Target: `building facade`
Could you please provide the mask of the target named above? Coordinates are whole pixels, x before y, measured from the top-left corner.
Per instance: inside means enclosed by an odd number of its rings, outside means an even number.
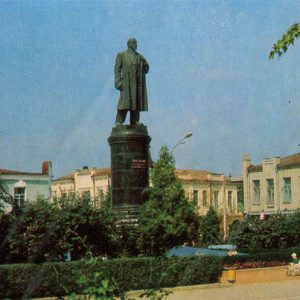
[[[52,181],[51,192],[53,197],[61,198],[70,196],[74,195],[85,196],[90,196],[94,201],[95,207],[99,207],[101,200],[103,200],[104,196],[107,192],[111,184],[111,172],[110,168],[89,168],[85,166],[81,169],[79,169],[72,173],[68,175],[64,176]]]
[[[264,216],[276,213],[292,213],[298,211],[300,208],[300,153],[298,153],[285,157],[264,158],[261,165],[253,165],[249,155],[245,154],[243,158],[243,171],[244,191],[245,213],[251,215],[259,215],[263,218]]]
[[[234,216],[243,214],[239,209],[238,204],[239,194],[242,189],[242,180],[229,177],[219,174],[211,173],[207,171],[197,170],[176,170],[176,174],[182,184],[188,199],[196,205],[200,215],[205,215],[211,205],[213,206],[220,215]],[[87,194],[93,198],[96,207],[100,205],[100,201],[108,190],[111,182],[111,173],[110,168],[92,168],[84,167],[82,169],[52,181],[52,193],[53,197],[62,197],[69,196],[73,194],[82,195]]]
[[[176,174],[182,184],[188,199],[195,203],[198,209],[199,215],[204,215],[208,212],[210,205],[217,211],[219,215],[238,215],[242,213],[241,209],[238,204],[240,197],[239,195],[242,191],[242,178],[237,178],[235,179],[228,176],[224,176],[223,174],[218,174],[203,170],[176,170]]]
[[[42,165],[42,173],[36,173],[19,171],[3,169],[0,169],[0,182],[4,189],[10,196],[14,198],[16,205],[21,206],[26,203],[35,201],[39,197],[43,197],[47,199],[51,199],[51,191],[52,169],[52,165],[50,161],[45,161]],[[4,207],[5,211],[9,211],[12,207],[6,203],[4,203]]]
[[[181,182],[185,191],[186,197],[196,205],[199,215],[206,215],[211,205],[222,219],[222,229],[226,238],[229,226],[234,220],[243,220],[243,183],[242,178],[233,178],[229,176],[225,176],[222,174],[218,174],[203,170],[176,170],[177,176]]]

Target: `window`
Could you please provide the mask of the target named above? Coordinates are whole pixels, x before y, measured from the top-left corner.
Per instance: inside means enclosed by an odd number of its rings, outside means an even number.
[[[292,201],[291,188],[291,179],[290,177],[286,177],[284,178],[283,179],[283,201],[286,202],[290,202]]]
[[[99,208],[103,202],[105,197],[104,194],[104,192],[102,188],[99,188],[98,191],[98,195],[99,196],[95,197],[94,202],[95,208]]]
[[[88,190],[84,191],[82,191],[81,195],[83,199],[89,199],[90,197],[90,191]]]
[[[25,188],[17,187],[18,188],[14,188],[14,198],[16,203],[19,207],[23,205],[24,205],[25,199]]]
[[[66,199],[67,197],[67,192],[61,192],[61,197],[62,199]]]
[[[233,204],[232,201],[232,191],[228,191],[227,197],[228,203],[228,207],[231,212]]]
[[[202,195],[203,207],[207,207],[207,203],[208,205],[207,200],[207,190],[203,190],[202,193]]]
[[[243,189],[242,187],[238,187],[237,193],[238,201],[238,212],[244,212],[244,194]]]
[[[219,191],[214,191],[213,194],[213,207],[216,211],[218,208],[218,203]]]
[[[199,197],[198,193],[199,195],[198,190],[194,190],[193,193],[193,202],[195,206],[198,206],[198,195]]]
[[[254,192],[253,203],[256,204],[260,204],[260,181],[258,180],[253,180],[253,194]]]
[[[274,180],[272,179],[267,179],[267,204],[274,204]]]
[[[75,193],[73,190],[69,190],[68,195],[69,199],[75,199],[76,194]]]
[[[100,201],[103,201],[104,199],[104,192],[102,188],[99,188],[98,191],[98,196]]]

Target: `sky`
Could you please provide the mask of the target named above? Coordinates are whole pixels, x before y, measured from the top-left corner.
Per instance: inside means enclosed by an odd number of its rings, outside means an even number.
[[[0,168],[32,172],[40,172],[43,159],[52,161],[54,178],[65,175],[83,167],[110,167],[110,150],[107,140],[114,125],[119,92],[114,88],[114,64],[117,53],[127,49],[127,40],[134,36],[138,42],[138,50],[148,61],[150,68],[147,78],[149,112],[141,112],[141,122],[147,126],[151,141],[150,149],[153,161],[158,159],[160,149],[164,144],[170,149],[189,132],[194,133],[185,143],[176,147],[173,152],[178,169],[197,169],[237,176],[241,176],[243,153],[249,153],[254,164],[261,163],[262,158],[289,155],[300,151],[300,40],[296,42],[281,59],[269,60],[268,56],[273,45],[292,24],[300,21],[300,0],[239,0],[233,1],[193,0],[139,0],[0,0]]]

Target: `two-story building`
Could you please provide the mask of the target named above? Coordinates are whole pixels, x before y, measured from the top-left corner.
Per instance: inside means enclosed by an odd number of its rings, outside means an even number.
[[[31,202],[36,201],[37,197],[41,196],[47,199],[51,199],[51,191],[52,169],[52,165],[50,161],[44,161],[42,165],[42,171],[37,173],[4,169],[0,169],[0,183],[4,189],[6,193],[12,197],[18,206],[20,206],[27,202]],[[5,211],[9,211],[11,208],[11,206],[4,202]]]
[[[241,178],[233,178],[230,176],[226,176],[222,174],[213,173],[205,170],[176,170],[176,174],[183,186],[185,193],[189,200],[193,202],[197,207],[199,215],[206,215],[211,205],[222,219],[222,225],[224,236],[227,236],[228,226],[235,220],[239,220],[243,219],[243,182]]]
[[[253,165],[249,155],[245,154],[243,158],[243,170],[244,192],[244,197],[245,213],[251,215],[259,215],[263,218],[264,216],[276,213],[292,213],[300,210],[300,152],[292,155],[285,157],[264,158],[261,164]]]
[[[204,170],[176,170],[176,174],[182,184],[188,198],[196,204],[200,215],[205,215],[208,211],[209,207],[213,206],[216,211],[221,215],[225,213],[228,215],[238,215],[240,210],[238,205],[239,195],[242,191],[242,179],[238,178],[234,179],[228,176],[221,174],[214,173]]]
[[[230,177],[202,170],[176,170],[176,174],[182,184],[186,194],[189,200],[193,201],[197,207],[200,215],[205,215],[211,205],[213,206],[220,215],[227,215],[231,216],[242,215],[242,212],[238,205],[242,188],[242,179],[234,179]],[[90,196],[94,199],[95,207],[99,206],[99,201],[106,194],[111,182],[111,172],[110,168],[92,168],[85,167],[72,173],[52,181],[52,193],[53,197],[64,197],[74,194],[82,195],[86,194]]]
[[[62,198],[76,194],[80,196],[86,195],[91,197],[94,201],[95,207],[99,207],[100,203],[104,196],[107,192],[110,186],[111,180],[111,172],[110,168],[89,168],[85,166],[81,169],[76,169],[73,173],[59,178],[52,181],[52,185],[51,189],[52,193],[52,197]]]

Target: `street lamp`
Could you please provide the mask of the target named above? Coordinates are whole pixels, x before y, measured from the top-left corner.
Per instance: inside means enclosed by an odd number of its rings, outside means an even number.
[[[170,152],[172,154],[175,148],[179,145],[184,144],[186,139],[191,137],[193,134],[192,132],[188,132],[182,139],[173,146]]]

